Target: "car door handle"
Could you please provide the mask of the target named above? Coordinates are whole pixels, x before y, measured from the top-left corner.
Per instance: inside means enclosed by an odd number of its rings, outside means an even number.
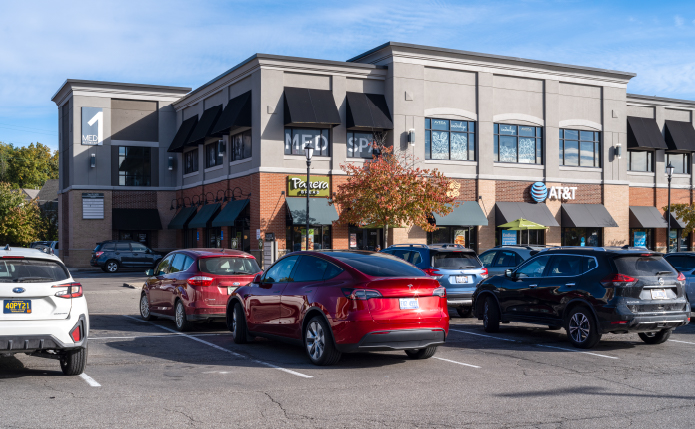
[[[575,283],[567,283],[566,286],[575,286]]]
[[[529,288],[535,288],[539,285],[535,284],[531,284],[533,285],[529,285]]]

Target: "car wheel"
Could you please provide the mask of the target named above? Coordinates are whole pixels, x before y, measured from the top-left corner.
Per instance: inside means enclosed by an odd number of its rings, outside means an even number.
[[[426,359],[431,358],[435,354],[437,350],[437,346],[432,346],[421,349],[415,350],[404,350],[407,356],[412,359]]]
[[[304,332],[304,343],[307,354],[313,364],[321,366],[333,365],[338,362],[341,356],[341,352],[336,349],[333,342],[330,328],[324,319],[319,316],[314,316],[306,326]]]
[[[472,312],[472,307],[457,307],[456,309],[459,316],[463,318],[465,318],[470,317],[470,316]]]
[[[232,333],[233,341],[237,344],[244,344],[248,342],[246,319],[241,305],[237,301],[230,312],[228,312],[227,319],[227,326]]]
[[[149,302],[147,295],[143,293],[140,300],[140,313],[142,318],[147,321],[156,320],[156,317],[151,315],[150,311]]]
[[[118,271],[119,267],[119,263],[115,260],[110,260],[106,262],[105,267],[105,271],[110,273],[114,273]]]
[[[576,307],[569,314],[565,323],[566,331],[571,343],[576,347],[586,349],[595,347],[601,339],[601,335],[598,331],[593,315],[589,309],[585,307]]]
[[[61,369],[64,375],[71,376],[79,375],[83,373],[87,362],[87,347],[76,350],[71,350],[66,352],[61,356],[60,361]]]
[[[175,325],[177,330],[182,332],[187,330],[190,328],[190,324],[187,319],[185,308],[182,301],[178,300],[177,299],[175,309]]]
[[[490,333],[499,332],[500,317],[500,313],[499,308],[494,298],[490,296],[487,296],[483,304],[483,326],[485,331]]]
[[[663,330],[656,332],[638,333],[639,337],[647,344],[660,344],[666,342],[670,337],[673,329],[663,329]]]

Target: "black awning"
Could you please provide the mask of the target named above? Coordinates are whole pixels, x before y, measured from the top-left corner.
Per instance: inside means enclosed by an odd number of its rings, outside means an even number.
[[[198,118],[197,115],[183,121],[169,147],[168,152],[182,152],[184,147],[188,142],[191,135],[198,122]]]
[[[454,208],[452,212],[445,216],[441,216],[435,213],[433,215],[437,226],[487,226],[488,222],[487,218],[477,202],[473,201],[467,201]]]
[[[629,206],[629,228],[667,228],[667,223],[664,217],[656,207],[648,206]]]
[[[215,136],[220,136],[241,128],[250,128],[252,125],[252,92],[249,91],[230,100],[220,115],[216,123],[212,129],[211,134]]]
[[[215,218],[212,222],[211,226],[214,227],[230,226],[234,226],[235,222],[237,218],[249,203],[249,199],[245,199],[241,200],[234,200],[227,203],[227,204]]]
[[[660,130],[658,125],[654,119],[627,116],[628,128],[628,134],[627,147],[630,149],[643,149],[647,150],[660,149],[669,149]]]
[[[284,87],[284,122],[287,126],[310,127],[308,126],[328,128],[341,124],[341,119],[331,91],[301,88]]]
[[[310,225],[331,225],[334,221],[338,220],[338,215],[334,206],[328,204],[327,198],[309,198],[309,221]],[[293,225],[305,225],[307,217],[306,208],[306,198],[298,197],[287,197],[286,201],[289,216]]]
[[[496,225],[500,225],[522,218],[549,227],[556,227],[560,226],[555,219],[546,205],[541,203],[506,202],[496,202],[496,218],[495,216]]]
[[[618,225],[607,210],[603,204],[562,204],[561,209],[561,219],[562,227],[573,227],[577,228],[586,227],[618,227]]]
[[[218,211],[220,207],[219,203],[204,205],[202,207],[195,216],[189,223],[188,227],[192,229],[199,228],[205,228],[209,227],[209,223],[214,217]]]
[[[205,110],[190,136],[186,146],[194,146],[198,144],[203,143],[205,138],[212,136],[211,132],[217,121],[222,111],[222,106],[218,105],[209,108]]]
[[[665,140],[669,150],[672,151],[677,151],[690,152],[695,151],[695,129],[690,122],[685,122],[666,120],[665,123]]]
[[[384,95],[378,94],[368,94],[351,92],[347,92],[346,96],[347,112],[347,129],[354,129],[379,130],[388,130],[393,129],[393,124],[389,110]]]
[[[157,209],[112,209],[112,229],[117,230],[161,230],[162,226],[159,214]]]
[[[183,229],[187,227],[188,223],[196,213],[196,207],[184,207],[177,213],[168,225],[168,229]]]
[[[671,212],[670,215],[671,220],[670,223],[671,228],[681,229],[685,229],[686,225],[687,226],[685,222],[675,216],[675,214]]]

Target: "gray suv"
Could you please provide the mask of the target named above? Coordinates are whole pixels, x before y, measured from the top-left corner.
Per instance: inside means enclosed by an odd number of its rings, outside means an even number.
[[[546,247],[544,246],[497,246],[482,253],[479,258],[483,265],[487,269],[490,276],[505,274],[505,270],[514,268]]]

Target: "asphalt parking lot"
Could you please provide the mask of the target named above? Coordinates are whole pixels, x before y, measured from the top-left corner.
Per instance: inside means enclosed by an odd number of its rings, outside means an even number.
[[[142,284],[144,277],[136,272],[108,275],[101,272],[75,272],[73,276],[83,284],[90,308],[91,318],[88,365],[84,377],[64,377],[56,361],[19,355],[0,358],[0,400],[3,406],[0,427],[22,428],[53,427],[213,427],[400,427],[692,427],[695,420],[695,328],[690,325],[677,329],[665,345],[646,345],[635,335],[605,335],[597,348],[583,352],[570,346],[563,331],[551,331],[530,325],[504,324],[498,334],[486,334],[478,320],[453,317],[447,342],[431,360],[411,361],[401,352],[344,355],[336,367],[313,367],[299,347],[262,339],[247,345],[235,345],[224,324],[202,324],[184,335],[175,331],[171,321],[142,322],[138,313],[139,290],[123,286],[124,282]]]

